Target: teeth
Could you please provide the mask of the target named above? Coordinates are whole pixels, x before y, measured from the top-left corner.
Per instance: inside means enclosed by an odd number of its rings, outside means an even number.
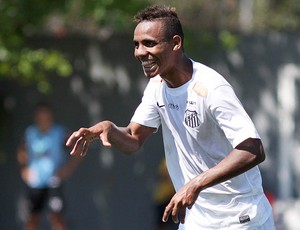
[[[144,66],[156,64],[152,61],[143,61],[140,63]]]

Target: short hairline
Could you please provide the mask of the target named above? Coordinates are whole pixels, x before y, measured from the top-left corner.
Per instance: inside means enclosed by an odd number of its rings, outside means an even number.
[[[176,35],[181,37],[182,39],[182,36],[180,34],[176,33],[170,33],[169,29],[167,27],[168,20],[173,20],[169,17],[156,17],[158,18],[144,19],[142,20],[137,23],[137,25],[138,25],[144,22],[160,22],[162,23],[162,27],[165,34],[165,36],[168,41],[172,39]]]

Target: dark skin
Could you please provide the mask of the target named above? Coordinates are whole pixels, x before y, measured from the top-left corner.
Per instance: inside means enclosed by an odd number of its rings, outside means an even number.
[[[185,55],[183,51],[181,37],[176,35],[171,40],[167,41],[165,37],[163,21],[146,21],[138,24],[134,33],[135,56],[141,64],[146,77],[151,78],[159,74],[167,83],[169,87],[176,88],[186,83],[191,77],[193,72],[191,61]],[[167,206],[163,215],[162,219],[165,223],[170,215],[175,223],[179,222],[184,223],[187,208],[191,209],[200,192],[205,189],[239,175],[262,162],[265,158],[263,147],[260,139],[248,138],[233,149],[219,164],[194,178],[177,191]],[[76,154],[85,155],[88,149],[89,143],[94,140],[99,138],[105,147],[109,147],[113,146],[126,154],[130,155],[140,149],[144,143],[155,130],[154,128],[148,127],[132,122],[126,127],[119,127],[110,121],[102,121],[89,128],[82,128],[72,134],[66,144],[70,146],[75,142],[71,154]]]

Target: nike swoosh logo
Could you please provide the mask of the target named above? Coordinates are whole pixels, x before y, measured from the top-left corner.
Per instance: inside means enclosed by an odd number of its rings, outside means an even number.
[[[160,108],[164,107],[166,105],[162,104],[164,105],[159,105],[158,101],[157,104],[157,106]]]

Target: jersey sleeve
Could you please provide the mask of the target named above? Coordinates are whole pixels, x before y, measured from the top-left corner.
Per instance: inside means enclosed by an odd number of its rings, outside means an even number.
[[[221,85],[214,89],[212,93],[208,96],[207,101],[207,105],[212,115],[216,120],[219,125],[223,131],[226,137],[233,147],[234,148],[243,141],[249,138],[260,138],[260,137],[252,121],[249,116],[246,112],[240,101],[235,94],[231,86],[229,85]]]
[[[156,103],[157,103],[156,99],[156,91],[157,89],[161,83],[160,81],[153,79],[151,79],[146,88],[141,102],[135,111],[135,112],[130,122],[134,122],[145,126],[154,128],[158,129],[160,125],[161,122]]]

